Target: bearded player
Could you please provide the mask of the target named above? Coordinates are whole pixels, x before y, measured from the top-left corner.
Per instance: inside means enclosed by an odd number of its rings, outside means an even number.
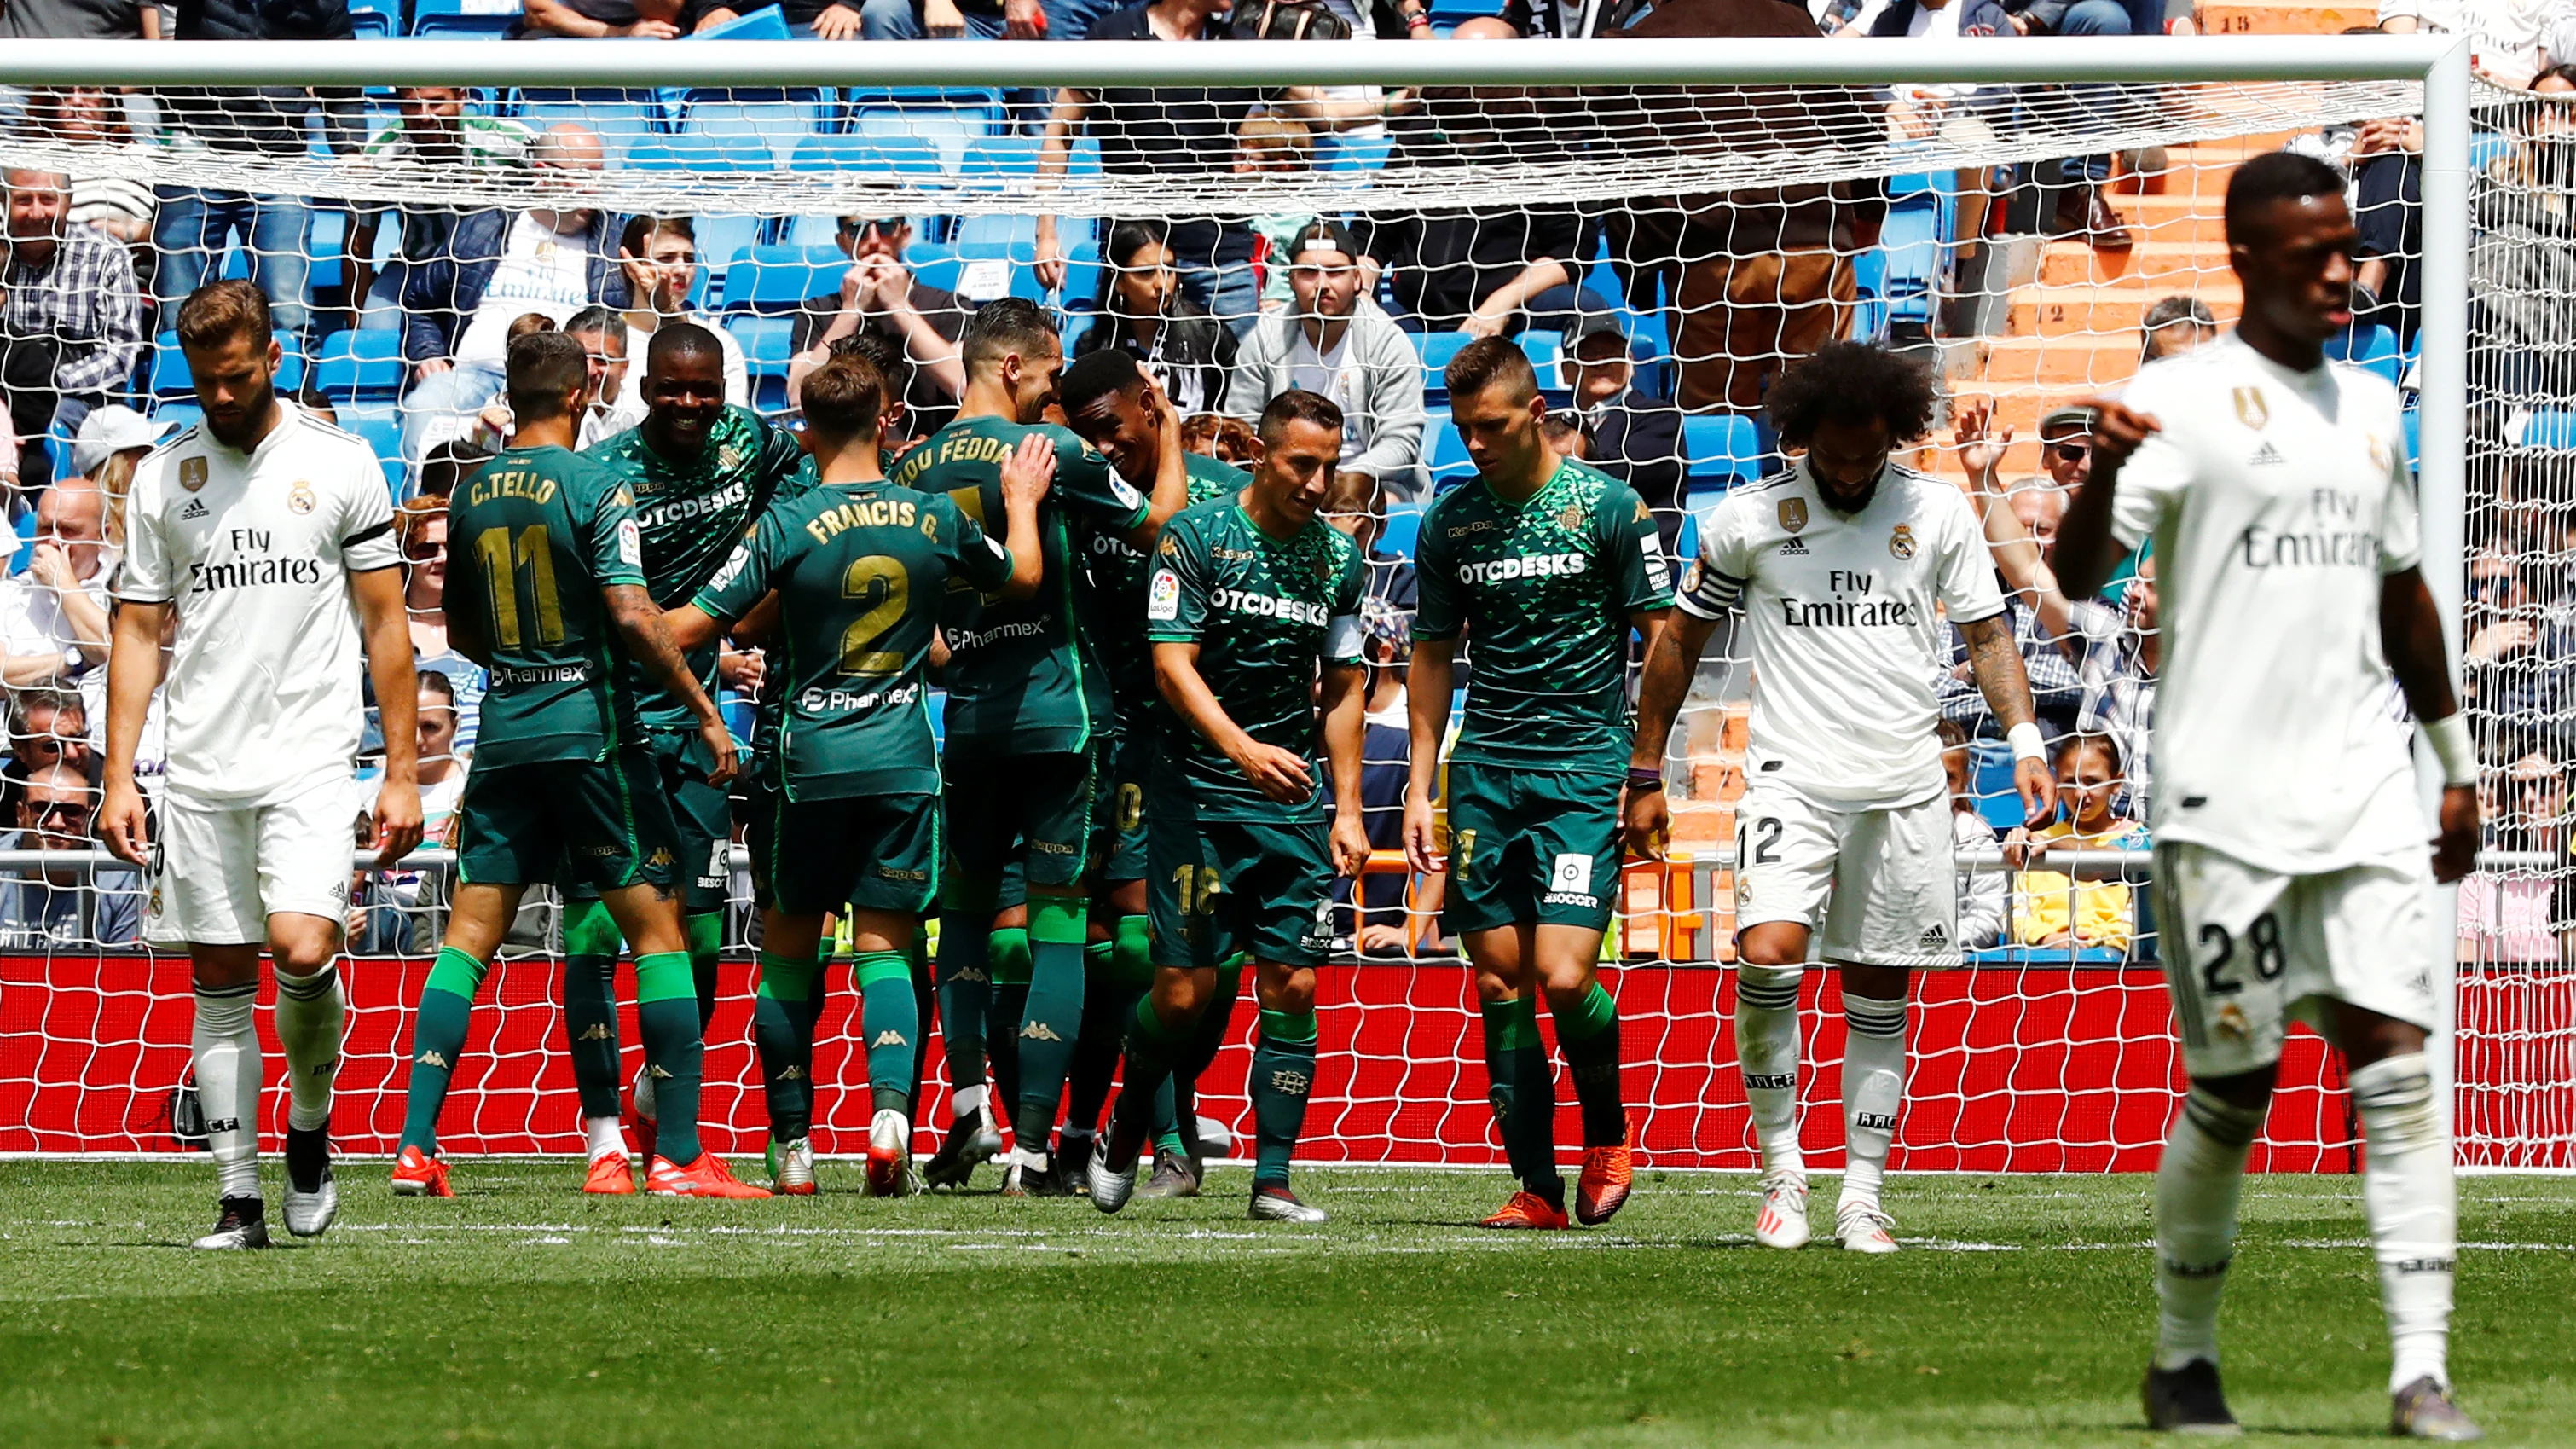
[[[1627,486],[1552,449],[1540,431],[1547,410],[1531,365],[1515,343],[1487,337],[1464,347],[1446,368],[1454,419],[1479,475],[1435,501],[1423,520],[1417,555],[1419,602],[1409,683],[1412,748],[1405,812],[1405,847],[1413,870],[1430,873],[1438,863],[1432,796],[1448,721],[1458,637],[1466,633],[1474,653],[1462,727],[1446,773],[1448,930],[1462,939],[1474,968],[1493,1103],[1519,1190],[1484,1226],[1542,1230],[1568,1227],[1563,1182],[1555,1164],[1553,1070],[1537,1031],[1536,999],[1546,995],[1580,1103],[1584,1152],[1575,1210],[1586,1225],[1606,1222],[1625,1200],[1632,1178],[1629,1128],[1621,1099],[1618,1011],[1595,972],[1618,884],[1619,801],[1631,745],[1625,670],[1631,632],[1653,639],[1672,597],[1651,511]]]
[[[1950,666],[1949,623],[1967,639],[1971,672],[2014,751],[2016,782],[2033,825],[2053,816],[2056,799],[2020,658],[1978,519],[1960,489],[1895,464],[1892,452],[1929,431],[1936,400],[1930,371],[1887,348],[1837,341],[1775,381],[1766,402],[1781,441],[1804,454],[1787,472],[1730,494],[1702,524],[1698,555],[1678,596],[1680,615],[1647,653],[1626,818],[1631,841],[1657,853],[1670,816],[1659,778],[1669,735],[1714,628],[1740,609],[1753,678],[1746,792],[1738,804],[1736,1041],[1765,1173],[1755,1241],[1792,1250],[1808,1241],[1807,1181],[1797,1122],[1798,994],[1812,936],[1840,977],[1848,1033],[1842,1077],[1846,1167],[1834,1221],[1843,1248],[1871,1254],[1897,1250],[1880,1192],[1903,1093],[1908,972],[1959,965],[1950,807],[1939,742],[1938,684]]]
[[[263,942],[277,978],[276,1030],[289,1068],[285,1224],[296,1237],[318,1237],[337,1215],[327,1130],[346,1007],[336,969],[348,899],[353,771],[362,729],[360,630],[386,744],[385,776],[373,810],[380,865],[391,866],[419,843],[422,817],[415,780],[415,685],[389,501],[370,446],[275,396],[279,352],[266,299],[247,281],[201,286],[180,305],[176,328],[205,421],[152,451],[135,470],[109,662],[107,752],[98,834],[113,853],[151,873],[147,940],[186,942],[195,990],[191,1061],[219,1180],[218,1224],[195,1247],[248,1250],[269,1246],[257,1162],[263,1054],[252,1016]],[[155,839],[133,773],[136,750],[163,669],[164,626],[175,613],[166,677],[166,789]]]
[[[2455,1443],[2482,1433],[2451,1400],[2446,1355],[2457,1236],[2452,1146],[2426,1049],[2451,973],[2448,926],[2433,925],[2433,887],[2470,871],[2479,837],[2476,751],[2452,688],[2444,625],[2419,571],[2418,517],[2396,389],[2361,368],[2327,361],[2324,344],[2350,326],[2355,231],[2338,171],[2311,158],[2276,152],[2247,162],[2230,177],[2223,222],[2245,305],[2237,330],[2188,354],[2151,365],[2095,418],[2092,473],[2062,522],[2052,561],[2070,598],[2095,594],[2122,553],[2153,543],[2163,636],[2154,736],[2158,783],[2151,804],[2165,964],[2191,1086],[2162,1156],[2155,1193],[2159,1333],[2142,1395],[2153,1427],[2193,1433],[2236,1432],[2218,1377],[2217,1320],[2248,1149],[2264,1123],[2288,1020],[2305,1020],[2339,1049],[2367,1145],[2363,1200],[2391,1340],[2392,1433]],[[2392,706],[2399,692],[2445,777],[2431,850],[2409,749],[2414,730]]]

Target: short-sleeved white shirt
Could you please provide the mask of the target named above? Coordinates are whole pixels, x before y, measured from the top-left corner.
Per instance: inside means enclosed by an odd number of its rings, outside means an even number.
[[[2395,387],[2365,370],[2336,362],[2304,374],[2272,362],[2231,334],[2202,348],[2143,368],[2123,399],[2162,425],[2117,473],[2112,534],[2126,548],[2154,541],[2162,643],[2153,735],[2157,774],[2150,824],[2157,839],[2196,843],[2268,871],[2317,874],[2423,847],[2429,828],[2415,791],[2408,722],[2380,641],[2381,576],[2418,564],[2418,521]]]
[[[1786,783],[1823,806],[1844,810],[1889,809],[1921,803],[1946,789],[1938,739],[1938,684],[1950,665],[1949,640],[1936,604],[1955,622],[1970,623],[2002,614],[2004,605],[1978,519],[1958,488],[1890,463],[1864,509],[1846,518],[1824,504],[1802,461],[1787,472],[1727,496],[1702,524],[1699,552],[1676,599],[1683,611],[1708,620],[1742,607],[1753,672],[1748,779]]]
[[[165,688],[167,788],[175,796],[202,804],[261,804],[296,795],[322,775],[350,775],[362,733],[361,648],[348,576],[397,564],[389,496],[373,451],[362,438],[316,421],[281,399],[281,421],[249,454],[237,453],[194,426],[149,453],[136,470],[129,503],[127,551],[113,590],[121,602],[173,604],[177,620]]]

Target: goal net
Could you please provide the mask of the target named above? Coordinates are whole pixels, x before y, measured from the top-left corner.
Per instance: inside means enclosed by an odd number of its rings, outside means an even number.
[[[431,42],[1,54],[13,237],[5,353],[20,475],[9,608],[14,844],[0,900],[0,1152],[186,1148],[187,963],[133,943],[144,883],[85,854],[79,768],[103,735],[103,668],[71,592],[100,593],[130,446],[196,411],[170,318],[189,285],[244,275],[272,297],[290,390],[375,444],[401,514],[424,693],[434,829],[470,768],[480,673],[449,650],[438,605],[445,490],[495,438],[498,342],[513,324],[585,328],[631,424],[646,332],[688,318],[724,334],[732,399],[791,427],[800,369],[843,337],[877,335],[906,359],[907,432],[923,437],[955,408],[957,325],[978,304],[1021,295],[1054,310],[1069,351],[1132,349],[1220,457],[1279,385],[1330,391],[1352,419],[1334,511],[1372,544],[1368,828],[1381,851],[1340,916],[1305,1156],[1357,1162],[1497,1163],[1471,981],[1436,919],[1441,878],[1407,873],[1398,846],[1413,536],[1427,500],[1474,472],[1449,417],[1442,365],[1472,335],[1513,336],[1535,363],[1564,442],[1637,488],[1677,557],[1694,547],[1697,510],[1783,464],[1759,406],[1770,379],[1830,337],[1876,339],[1915,351],[1939,379],[1946,416],[1904,460],[1976,496],[2009,584],[2086,466],[2073,405],[2235,317],[2219,199],[2240,160],[2288,144],[2347,167],[2365,215],[2375,302],[2335,350],[2408,389],[2453,387],[2439,253],[2453,193],[2421,160],[2423,42],[1853,43],[1611,41],[1537,49],[1457,45],[1489,21],[1445,14],[1433,46],[1211,45],[497,47]],[[2480,92],[2472,264],[2480,279],[2465,632],[2499,855],[2460,895],[2456,1104],[2466,1165],[2569,1166],[2572,1009],[2561,942],[2574,930],[2558,687],[2576,646],[2562,598],[2575,445],[2575,184],[2559,102]],[[2049,871],[2003,872],[1992,834],[2013,824],[2007,757],[1971,685],[1944,687],[1955,749],[1966,968],[1917,977],[1898,1168],[2097,1171],[2150,1167],[2181,1081],[2144,855],[2155,650],[2152,561],[2061,627],[2035,586],[2015,607],[2047,732],[2108,740],[2119,777]],[[1744,1168],[1755,1159],[1730,1033],[1733,880],[1749,668],[1722,630],[1673,741],[1673,857],[1623,866],[1605,968],[1623,1015],[1627,1089],[1649,1164]],[[551,908],[538,902],[491,976],[441,1134],[453,1151],[578,1151]],[[399,871],[352,871],[351,1021],[336,1128],[345,1149],[389,1151],[400,1123],[410,1009],[435,951],[452,870],[435,852]],[[755,918],[738,868],[719,1008],[708,1030],[706,1123],[718,1151],[756,1151],[767,1132],[749,1026]],[[2276,1170],[2348,1170],[2359,1149],[2328,1054],[2296,1040],[2261,1158]],[[817,1148],[861,1151],[870,1115],[854,993],[834,970],[815,1057]],[[1813,972],[1804,999],[1810,1160],[1837,1162],[1841,1012],[1831,979]],[[1200,1087],[1200,1111],[1249,1135],[1246,1020]],[[747,737],[759,675],[728,668],[727,705]],[[917,1121],[944,1125],[944,1068],[933,1044]]]

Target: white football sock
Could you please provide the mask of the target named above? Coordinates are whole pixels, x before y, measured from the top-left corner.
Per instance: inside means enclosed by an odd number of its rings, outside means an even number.
[[[261,1195],[258,1171],[258,1117],[262,1086],[262,1052],[253,1021],[256,982],[229,987],[196,989],[192,1033],[193,1073],[201,1109],[207,1124],[210,1154],[218,1167],[219,1196],[258,1199]]]
[[[1047,1169],[1049,1162],[1048,1154],[1042,1150],[1031,1150],[1014,1146],[1010,1156],[1010,1165],[1027,1171],[1042,1172]]]
[[[345,1023],[345,995],[334,965],[325,965],[318,973],[298,978],[278,969],[275,1023],[289,1071],[290,1101],[289,1125],[296,1130],[328,1127]]]
[[[989,1089],[984,1083],[957,1089],[952,1095],[952,1120],[962,1119],[971,1113],[981,1111],[987,1102]]]
[[[2155,1366],[2174,1371],[2195,1360],[2217,1361],[2217,1315],[2236,1232],[2237,1203],[2248,1151],[2263,1122],[2265,1108],[2236,1108],[2197,1086],[2189,1092],[2168,1139],[2157,1173],[2154,1210],[2157,1246],[2156,1286],[2160,1307]]]
[[[1844,995],[1847,1035],[1842,1081],[1847,1165],[1838,1204],[1877,1204],[1903,1090],[1906,1056],[1906,1004],[1903,999],[1883,1000],[1848,993]]]
[[[2455,1184],[2450,1141],[2436,1110],[2428,1063],[2420,1052],[2386,1058],[2351,1072],[2349,1080],[2367,1144],[2363,1202],[2379,1269],[2383,1306],[2394,1348],[2391,1392],[2428,1375],[2447,1386],[2447,1327],[2452,1307],[2456,1232]]]
[[[638,1073],[631,1090],[631,1096],[635,1111],[641,1120],[658,1123],[657,1098],[650,1063]]]
[[[1798,997],[1802,968],[1740,967],[1733,1025],[1735,1040],[1765,1170],[1805,1169],[1797,1128],[1796,1077],[1800,1053]]]
[[[588,1160],[594,1163],[611,1156],[631,1156],[620,1117],[616,1116],[584,1118]]]

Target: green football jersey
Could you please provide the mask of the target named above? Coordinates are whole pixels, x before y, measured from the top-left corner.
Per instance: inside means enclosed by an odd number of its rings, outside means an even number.
[[[647,442],[641,426],[598,441],[583,453],[626,483],[634,496],[648,584],[657,605],[667,609],[687,603],[727,559],[772,501],[812,485],[813,469],[795,435],[769,425],[748,409],[728,406],[709,432],[699,457],[687,460],[666,459]],[[640,711],[647,728],[694,731],[695,723],[686,708],[663,689],[647,685]],[[690,666],[711,698],[718,688],[715,671],[719,644],[711,643],[689,655]]]
[[[948,496],[968,518],[989,530],[1003,522],[1000,469],[1022,438],[1035,431],[1054,442],[1058,466],[1038,522],[1045,574],[1037,597],[1023,602],[988,599],[961,581],[952,584],[939,622],[951,655],[942,680],[948,691],[945,736],[949,750],[994,755],[1083,751],[1111,718],[1105,671],[1076,615],[1077,583],[1067,518],[1069,514],[1121,532],[1136,529],[1148,515],[1147,498],[1117,476],[1103,457],[1064,427],[1022,426],[989,416],[956,420],[905,454],[890,478],[897,485]]]
[[[1147,591],[1144,636],[1148,643],[1181,642],[1199,644],[1198,671],[1228,718],[1257,741],[1304,755],[1317,787],[1299,804],[1285,805],[1264,796],[1224,754],[1184,720],[1166,715],[1152,801],[1169,800],[1176,784],[1187,789],[1200,819],[1294,821],[1318,819],[1325,808],[1321,771],[1314,768],[1317,724],[1313,693],[1318,663],[1361,664],[1360,608],[1365,592],[1365,565],[1356,542],[1318,517],[1284,540],[1264,534],[1232,495],[1190,506],[1165,526]]]
[[[947,498],[883,483],[820,485],[774,505],[694,601],[710,617],[739,620],[775,588],[780,608],[778,664],[770,692],[778,699],[775,730],[761,760],[772,784],[791,800],[940,793],[940,775],[923,674],[939,610],[952,577],[982,591],[1001,588],[1012,572],[1012,557]]]
[[[1552,770],[1619,773],[1626,765],[1632,739],[1625,667],[1631,614],[1670,606],[1670,579],[1650,510],[1627,485],[1569,458],[1537,493],[1515,508],[1477,479],[1436,499],[1422,522],[1416,554],[1419,599],[1413,634],[1420,639],[1447,640],[1467,631],[1473,664],[1460,734],[1451,758],[1471,763]]]
[[[645,584],[639,526],[628,489],[595,463],[556,446],[505,451],[478,470],[450,499],[450,549],[482,587],[448,591],[447,608],[478,630],[492,651],[475,759],[482,768],[598,758],[638,737],[635,684],[601,597],[602,586]]]
[[[1126,729],[1153,708],[1158,698],[1149,648],[1138,626],[1143,616],[1150,570],[1148,556],[1129,543],[1123,532],[1086,526],[1082,546],[1087,564],[1083,619],[1105,668],[1120,728]],[[1236,494],[1251,482],[1249,473],[1211,457],[1194,453],[1186,455],[1189,505]]]

